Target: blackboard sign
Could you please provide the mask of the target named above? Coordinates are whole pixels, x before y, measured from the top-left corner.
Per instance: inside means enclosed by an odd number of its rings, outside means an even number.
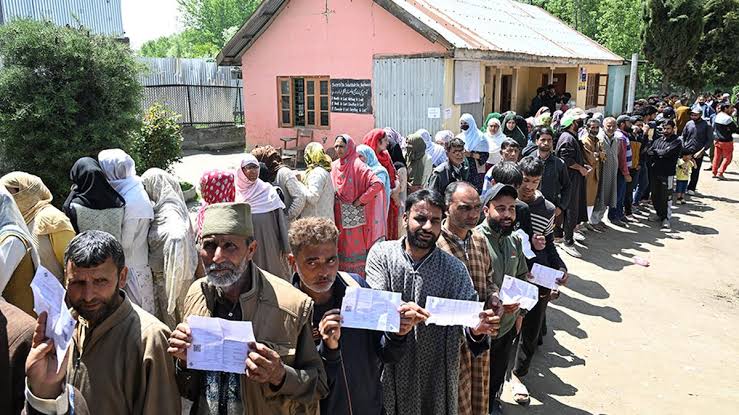
[[[331,79],[331,112],[338,113],[372,114],[372,97],[371,80],[337,79]]]

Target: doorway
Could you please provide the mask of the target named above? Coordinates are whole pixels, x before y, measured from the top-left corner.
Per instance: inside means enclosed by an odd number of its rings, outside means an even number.
[[[567,73],[554,73],[553,78],[553,84],[555,88],[556,94],[559,96],[563,95],[566,91],[567,79]],[[549,84],[548,79],[549,78],[548,73],[542,74],[542,79],[541,86],[545,87]]]
[[[501,83],[501,107],[498,112],[500,112],[512,110],[511,106],[512,100],[512,75],[503,75]]]

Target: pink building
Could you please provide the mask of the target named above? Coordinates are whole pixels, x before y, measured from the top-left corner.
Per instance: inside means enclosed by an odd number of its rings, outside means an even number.
[[[372,128],[391,126],[405,135],[423,127],[433,132],[443,129],[458,130],[457,120],[462,113],[471,112],[479,122],[487,112],[513,110],[525,113],[538,85],[552,83],[562,92],[569,91],[580,107],[605,107],[609,88],[608,65],[623,65],[622,59],[539,8],[509,0],[370,0],[264,0],[259,8],[222,50],[217,59],[220,65],[241,65],[244,84],[244,99],[247,143],[251,145],[266,144],[282,147],[281,137],[299,137],[300,148],[310,141],[323,142],[330,146],[335,136],[346,133],[359,140]],[[624,95],[622,90],[610,95]]]

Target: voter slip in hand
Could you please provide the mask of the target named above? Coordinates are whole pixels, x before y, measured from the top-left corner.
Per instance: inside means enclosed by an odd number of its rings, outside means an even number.
[[[47,316],[45,332],[45,336],[54,341],[57,360],[57,372],[58,372],[64,359],[67,350],[72,339],[76,322],[66,305],[65,301],[66,291],[56,277],[43,267],[40,264],[30,285],[34,299],[34,311],[39,315],[43,312],[47,312]]]
[[[501,300],[504,305],[509,305],[518,303],[520,307],[525,309],[530,310],[535,306],[538,300],[538,288],[534,285],[522,280],[505,275],[499,294]]]
[[[528,235],[522,229],[518,229],[512,234],[518,235],[522,242],[522,246],[523,252],[526,258],[529,259],[536,257],[536,255],[532,249],[530,239]]]
[[[557,280],[564,276],[564,272],[559,270],[548,267],[535,263],[531,270],[531,277],[527,280],[532,283],[552,290],[558,288]]]
[[[475,328],[479,323],[480,319],[479,315],[483,310],[484,302],[468,301],[427,296],[425,309],[429,312],[430,316],[426,321],[426,324],[433,324],[443,326],[451,326],[458,325]]]
[[[194,316],[188,316],[188,322],[192,336],[192,345],[187,351],[187,368],[192,369],[246,374],[246,362],[249,350],[248,344],[255,342],[255,339],[251,322],[243,321],[233,321],[217,318]]]
[[[359,287],[347,287],[343,299],[340,313],[342,320],[341,327],[363,329],[397,333],[400,329],[400,315],[398,310],[402,303],[401,293],[382,291]]]

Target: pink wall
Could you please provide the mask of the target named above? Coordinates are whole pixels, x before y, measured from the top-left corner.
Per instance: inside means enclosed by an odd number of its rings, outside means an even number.
[[[328,3],[330,11],[327,18],[324,12],[326,2],[314,0],[291,0],[267,29],[244,55],[242,59],[246,129],[248,145],[265,144],[281,147],[282,143],[278,138],[293,135],[296,129],[278,127],[276,76],[310,76],[327,75],[333,78],[372,79],[373,55],[378,54],[399,54],[442,53],[447,51],[441,46],[430,42],[379,6],[371,0],[333,0]],[[374,127],[374,115],[330,113],[330,130],[314,130],[314,141],[320,141],[323,136],[328,137],[327,146],[331,146],[335,135],[347,133],[359,141],[365,133]]]

